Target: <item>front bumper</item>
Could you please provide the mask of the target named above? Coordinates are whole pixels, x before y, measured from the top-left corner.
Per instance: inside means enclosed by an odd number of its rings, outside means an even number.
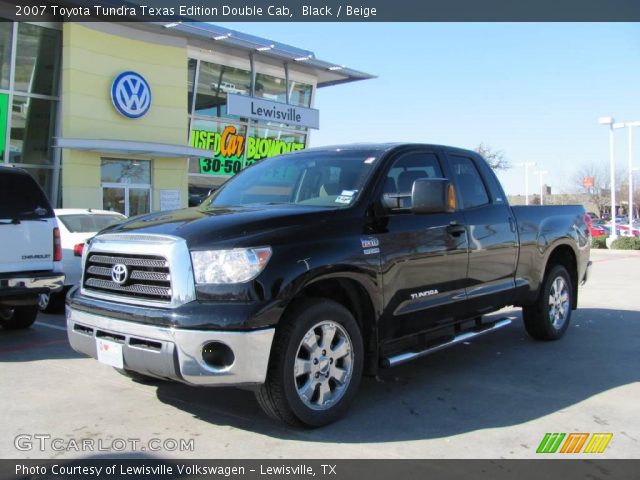
[[[75,309],[67,304],[67,331],[70,344],[77,351],[97,358],[96,339],[101,338],[119,342],[123,347],[124,369],[155,377],[170,379],[193,385],[217,386],[222,385],[248,385],[264,383],[275,329],[271,328],[240,332],[177,329],[124,321]],[[203,349],[209,342],[220,342],[229,347],[234,355],[233,363],[225,368],[214,368],[206,364],[203,358]]]

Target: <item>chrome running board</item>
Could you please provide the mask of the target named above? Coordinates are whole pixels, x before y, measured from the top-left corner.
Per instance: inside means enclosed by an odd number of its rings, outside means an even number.
[[[399,353],[383,359],[382,363],[384,367],[391,367],[405,363],[410,361],[442,350],[484,334],[490,332],[500,329],[509,325],[515,317],[509,317],[489,323],[457,335],[452,339],[443,343],[434,345],[419,351],[411,351]]]

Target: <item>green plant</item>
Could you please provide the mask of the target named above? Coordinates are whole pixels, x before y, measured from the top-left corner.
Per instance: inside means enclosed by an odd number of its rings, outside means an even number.
[[[611,245],[611,249],[630,250],[640,250],[640,238],[632,237],[621,237],[614,241]]]
[[[593,237],[592,240],[591,247],[595,249],[605,249],[607,248],[606,243],[606,237],[604,236],[601,236],[597,237]]]

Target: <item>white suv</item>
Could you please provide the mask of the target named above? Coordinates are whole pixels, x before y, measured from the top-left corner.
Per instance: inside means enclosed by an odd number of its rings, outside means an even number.
[[[64,282],[64,275],[62,271],[62,251],[59,231],[53,209],[43,191],[31,176],[25,170],[0,165],[0,326],[9,329],[27,328],[35,321],[38,311],[39,294],[56,292],[62,289]]]

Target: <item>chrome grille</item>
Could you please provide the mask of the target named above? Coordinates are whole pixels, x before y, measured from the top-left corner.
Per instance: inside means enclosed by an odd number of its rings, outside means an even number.
[[[86,261],[83,284],[86,290],[129,297],[166,302],[170,302],[172,297],[171,280],[168,261],[163,256],[118,254],[112,253],[89,253]],[[121,284],[112,279],[113,266],[118,264],[125,265],[128,269],[126,280]]]

